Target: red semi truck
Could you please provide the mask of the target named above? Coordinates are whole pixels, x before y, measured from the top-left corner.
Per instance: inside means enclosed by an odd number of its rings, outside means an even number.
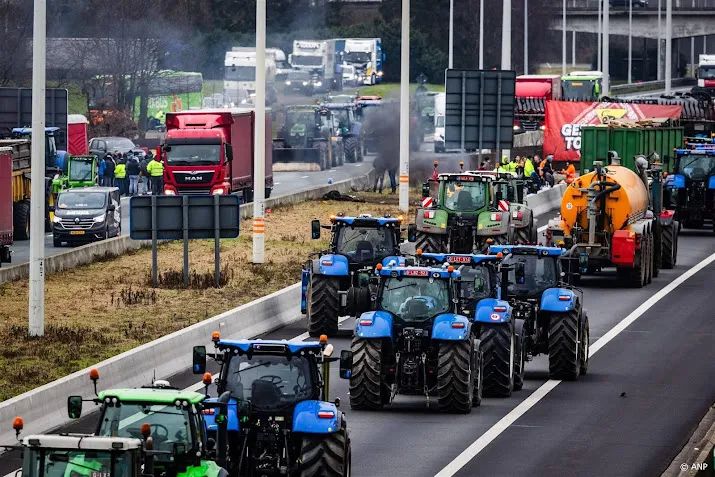
[[[239,194],[243,199],[243,203],[253,201],[254,181],[254,145],[255,110],[246,108],[238,109],[192,110],[165,114],[167,130],[164,143],[157,149],[164,164],[164,191],[165,195],[198,194]],[[272,167],[272,125],[269,111],[266,113],[265,197],[269,197],[273,186]]]
[[[517,134],[529,131],[544,130],[545,108],[545,100],[562,100],[561,75],[521,75],[516,77],[516,109],[515,114],[514,133]]]
[[[0,147],[0,265],[11,261],[10,245],[13,243],[13,189],[12,185],[13,177],[13,149],[10,147]]]

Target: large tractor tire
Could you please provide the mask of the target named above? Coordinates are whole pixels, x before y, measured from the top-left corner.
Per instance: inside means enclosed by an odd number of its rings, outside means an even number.
[[[328,148],[327,144],[323,142],[319,142],[316,147],[319,151],[320,163],[320,170],[326,170],[331,168],[330,158],[328,152]]]
[[[652,283],[654,263],[654,239],[652,231],[648,235],[647,240],[648,252],[647,256],[648,256],[647,264],[646,277],[646,283],[648,284]]]
[[[13,211],[13,231],[15,240],[30,240],[30,200],[23,200],[14,204]]]
[[[446,239],[446,235],[432,234],[421,231],[416,231],[416,240],[415,245],[416,249],[420,249],[426,253],[434,253],[447,252]]]
[[[357,162],[363,162],[364,160],[364,147],[365,149],[364,143],[364,139],[360,139],[357,146],[356,153],[356,158]]]
[[[532,231],[533,227],[531,226],[524,227],[515,229],[514,239],[514,243],[520,243],[527,244],[533,242],[533,235]]]
[[[444,341],[439,344],[437,387],[438,391],[438,407],[441,412],[458,413],[466,414],[471,412],[473,406],[475,365],[473,361],[474,353],[472,339],[465,341]]]
[[[662,269],[673,269],[677,261],[677,224],[674,222],[669,226],[662,228]]]
[[[351,477],[351,448],[347,430],[342,428],[337,431],[329,434],[303,434],[300,453],[300,477]]]
[[[346,162],[353,163],[357,162],[357,153],[358,141],[356,137],[349,137],[344,139],[345,158]]]
[[[642,288],[646,283],[646,275],[647,251],[645,246],[642,246],[641,249],[636,251],[636,262],[633,267],[628,269],[627,281],[629,286],[632,288]]]
[[[383,379],[381,372],[382,368],[382,341],[378,339],[364,339],[355,337],[352,341],[351,348],[353,355],[353,363],[349,387],[351,409],[360,410],[377,410],[382,408],[384,401],[383,397],[385,393]]]
[[[315,274],[311,276],[308,286],[307,295],[307,307],[308,327],[309,335],[313,337],[318,337],[323,334],[330,336],[335,336],[338,330],[339,304],[339,286],[337,278]]]
[[[579,378],[581,365],[580,358],[579,329],[579,309],[574,309],[565,313],[551,313],[549,317],[548,343],[549,351],[549,375],[550,379],[554,379],[574,381]]]
[[[514,390],[518,391],[522,389],[524,384],[526,356],[524,331],[523,330],[524,320],[518,319],[515,322],[515,333],[516,337],[514,365]]]
[[[508,233],[506,234],[490,236],[493,240],[493,245],[506,245],[510,243],[513,243],[513,240],[509,240],[509,235]]]
[[[484,376],[484,366],[483,353],[480,340],[474,339],[474,350],[476,362],[475,366],[476,374],[474,377],[474,388],[472,404],[475,407],[480,406],[482,401]]]
[[[590,330],[589,321],[587,316],[585,316],[581,334],[581,342],[580,375],[586,375],[588,370],[590,347]]]
[[[515,345],[516,339],[513,326],[509,323],[502,323],[498,324],[483,324],[481,329],[480,338],[483,350],[484,368],[484,391],[486,395],[497,397],[510,397],[514,389],[514,365]]]
[[[662,243],[662,229],[659,224],[654,224],[653,245],[653,277],[656,278],[659,276],[659,272],[662,267],[663,246]]]

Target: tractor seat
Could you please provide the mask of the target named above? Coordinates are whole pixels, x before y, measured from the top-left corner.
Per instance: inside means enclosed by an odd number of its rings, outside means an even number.
[[[412,317],[424,316],[427,315],[429,310],[425,301],[412,299],[408,301],[407,314]]]
[[[706,176],[706,174],[705,169],[697,167],[699,168],[695,168],[691,171],[690,176],[693,178],[702,178]]]
[[[458,191],[457,202],[457,207],[462,210],[469,210],[473,208],[473,203],[472,198],[470,192],[466,190]]]
[[[282,395],[280,389],[274,384],[268,381],[259,379],[252,382],[251,401],[259,403],[263,406],[272,406],[277,405],[280,403]]]
[[[374,260],[374,251],[372,243],[368,241],[359,241],[356,245],[355,255],[357,262],[365,262]]]

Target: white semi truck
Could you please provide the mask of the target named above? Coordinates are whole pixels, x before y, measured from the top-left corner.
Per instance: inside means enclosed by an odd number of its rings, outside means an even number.
[[[707,54],[701,54],[699,57],[698,71],[697,78],[698,84],[697,88],[692,89],[703,89],[711,96],[715,95],[715,55]]]
[[[382,51],[380,38],[373,38],[369,39],[345,39],[345,41],[342,59],[344,65],[353,66],[361,84],[368,85],[374,85],[381,82],[383,74],[382,63],[383,65],[384,55]]]
[[[235,47],[230,51],[226,52],[225,59],[224,92],[224,97],[229,98],[235,107],[241,104],[252,104],[256,89],[256,57],[255,48],[247,47]],[[266,78],[266,95],[268,105],[273,103],[278,99],[275,87],[277,72],[276,57],[277,49],[267,49],[265,58]]]
[[[339,62],[336,63],[335,46],[335,40],[295,40],[293,44],[293,51],[288,60],[293,69],[311,72],[313,90],[317,92],[328,92],[342,89],[342,75]]]

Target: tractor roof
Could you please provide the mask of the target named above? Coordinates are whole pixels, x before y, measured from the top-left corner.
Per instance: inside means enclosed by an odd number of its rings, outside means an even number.
[[[494,254],[501,253],[505,255],[507,254],[520,255],[535,255],[559,257],[565,253],[565,250],[559,247],[552,247],[529,245],[493,245],[489,247],[489,252]]]
[[[44,434],[42,435],[29,435],[23,438],[22,442],[24,446],[32,448],[34,447],[58,449],[112,451],[138,449],[142,449],[142,440],[134,438],[106,437],[102,437],[87,435],[66,435]]]
[[[309,341],[265,340],[258,339],[252,340],[239,339],[237,340],[221,340],[216,343],[219,348],[231,348],[238,349],[245,353],[250,350],[261,353],[268,354],[286,354],[287,349],[292,355],[304,351],[318,353],[321,349],[321,344],[316,341]]]
[[[391,264],[378,270],[379,275],[385,277],[396,277],[400,276],[441,278],[439,279],[459,278],[460,272],[455,270],[451,272],[446,268],[430,267],[425,267],[407,266],[409,267],[392,266],[394,260]]]
[[[12,129],[12,133],[18,135],[31,135],[32,133],[32,128],[30,127],[23,127],[21,128],[14,128]],[[52,133],[52,134],[56,132],[61,128],[58,127],[45,127],[45,134]]]
[[[196,392],[160,387],[144,387],[146,388],[122,389],[111,389],[99,392],[98,400],[103,400],[115,397],[121,402],[134,402],[164,404],[173,404],[176,400],[187,401],[193,404],[202,402],[207,396]]]
[[[323,102],[320,106],[327,109],[336,110],[340,110],[355,109],[355,103],[353,102],[346,103],[348,102]]]
[[[693,149],[675,149],[676,155],[715,155],[715,148],[710,145],[698,145]]]
[[[400,223],[404,220],[401,216],[397,217],[374,217],[369,214],[361,214],[357,217],[335,216],[331,216],[331,221],[348,224],[349,225],[374,226],[379,226],[392,225]]]
[[[438,173],[438,180],[443,181],[455,181],[472,182],[491,181],[495,179],[495,177],[491,175],[479,175],[473,174],[469,172],[464,172],[460,173]]]
[[[474,171],[466,171],[467,173],[476,175],[483,176],[491,177],[495,179],[503,179],[508,180],[517,179],[518,175],[514,172],[506,171],[508,172],[482,171],[476,170]]]
[[[496,255],[474,254],[458,254],[436,253],[423,253],[418,256],[424,258],[431,259],[441,263],[458,264],[478,264],[484,262],[495,262],[499,260]]]

